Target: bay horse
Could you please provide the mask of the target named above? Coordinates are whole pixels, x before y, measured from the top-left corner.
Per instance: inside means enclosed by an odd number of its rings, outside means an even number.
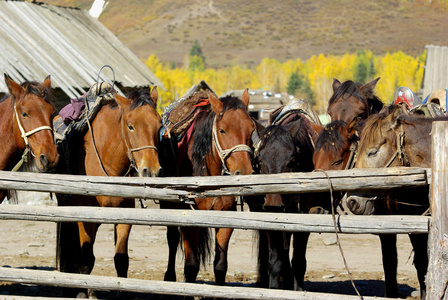
[[[182,158],[180,149],[176,149],[179,162],[176,171],[178,176],[198,176],[247,175],[253,173],[252,161],[251,136],[255,129],[255,125],[248,112],[250,96],[247,88],[240,99],[232,96],[218,98],[212,93],[208,91],[208,104],[203,106],[201,111],[197,116],[191,128],[191,138],[186,141],[186,151]],[[165,281],[176,281],[175,262],[177,249],[182,235],[185,257],[184,273],[186,282],[195,282],[200,268],[200,262],[204,263],[208,253],[208,230],[204,228],[192,227],[180,227],[180,233],[178,228],[168,226],[167,231],[167,237],[169,249],[168,267],[165,276]],[[227,257],[229,242],[234,229],[228,228],[215,228],[215,251],[214,266],[215,284],[224,285],[228,266]],[[193,208],[204,210],[236,210],[236,204],[235,197],[217,197],[213,198],[198,198],[194,200]],[[172,208],[189,209],[188,205],[161,202],[161,208]]]
[[[418,167],[431,168],[431,136],[432,122],[436,120],[448,120],[448,118],[424,118],[406,114],[398,105],[391,105],[383,110],[380,114],[372,116],[367,120],[360,137],[358,158],[355,167],[360,168],[409,167]],[[399,214],[410,215],[423,215],[429,207],[429,186],[420,188],[398,188],[385,191],[351,192],[347,194],[347,206],[354,214],[365,215]],[[383,258],[383,266],[385,274],[385,293],[387,297],[398,297],[397,280],[396,281],[397,263],[396,235],[380,235]],[[421,299],[426,299],[426,290],[425,279],[428,263],[427,244],[428,234],[408,234],[414,250],[414,265],[417,271],[417,275],[420,286]]]
[[[312,161],[315,139],[321,126],[313,123],[306,117],[299,113],[292,118],[288,118],[287,122],[268,126],[260,133],[261,141],[255,163],[260,174],[272,174],[290,172],[310,172],[314,170],[314,165]],[[260,282],[263,287],[303,290],[304,286],[304,277],[306,270],[306,249],[310,232],[293,232],[293,251],[292,260],[290,261],[289,254],[291,233],[276,231],[260,231],[259,242],[259,270]],[[267,194],[264,201],[263,210],[269,212],[304,213],[313,213],[318,214],[330,212],[330,201],[319,197],[315,192],[309,194]]]
[[[379,79],[379,77],[374,80],[363,85],[349,80],[342,83],[337,79],[334,79],[332,86],[333,90],[333,95],[330,97],[327,112],[331,116],[331,121],[340,120],[350,123],[354,118],[361,119],[365,119],[370,115],[378,112],[382,109],[383,104],[379,98],[374,94],[374,89]]]
[[[144,90],[135,91],[129,94],[127,99],[111,91],[111,99],[108,103],[101,106],[88,129],[81,133],[70,141],[70,163],[74,165],[73,173],[81,175],[98,176],[125,176],[134,170],[141,177],[150,177],[159,176],[161,172],[158,153],[159,139],[159,131],[162,124],[160,116],[156,109],[158,94],[155,86],[151,92]],[[58,238],[58,258],[60,271],[73,273],[90,274],[94,266],[95,258],[93,250],[96,235],[100,223],[60,223]],[[135,208],[135,200],[127,198],[106,196],[58,195],[59,206],[90,206]],[[130,224],[114,224],[115,248],[114,262],[118,277],[127,277],[129,264],[128,247],[128,240],[131,228]],[[77,297],[89,297],[93,291],[79,291]]]
[[[56,166],[59,159],[59,155],[53,137],[53,133],[52,120],[55,109],[51,102],[51,79],[49,75],[42,83],[34,82],[26,82],[19,84],[14,81],[6,74],[4,74],[4,79],[10,94],[0,101],[0,148],[3,152],[0,156],[0,170],[4,170],[8,171],[18,169],[24,161],[29,160],[35,164],[32,166],[40,172],[48,172],[53,170]],[[4,190],[0,190],[0,204],[7,192]]]

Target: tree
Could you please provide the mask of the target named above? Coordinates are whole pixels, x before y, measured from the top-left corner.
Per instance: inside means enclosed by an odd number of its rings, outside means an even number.
[[[205,58],[203,54],[202,49],[200,45],[198,40],[196,40],[194,41],[189,53],[190,57],[194,57],[195,56],[199,57],[202,61],[205,66]]]
[[[307,80],[302,77],[297,70],[294,72],[292,72],[290,76],[288,81],[287,90],[288,94],[307,99],[310,103],[312,105],[316,104],[315,103],[313,99],[312,100],[313,92]]]

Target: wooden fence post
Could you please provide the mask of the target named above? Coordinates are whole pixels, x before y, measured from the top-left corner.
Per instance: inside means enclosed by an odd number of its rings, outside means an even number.
[[[434,122],[432,130],[432,165],[431,204],[432,221],[429,236],[429,262],[428,271],[426,279],[427,287],[427,299],[439,299],[448,300],[448,202],[448,122]]]

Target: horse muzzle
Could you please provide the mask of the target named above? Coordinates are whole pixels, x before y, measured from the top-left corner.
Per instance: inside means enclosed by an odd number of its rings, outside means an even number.
[[[347,206],[350,210],[353,213],[357,215],[373,215],[375,212],[375,208],[374,201],[375,201],[377,197],[371,197],[355,195],[348,195],[347,200]]]

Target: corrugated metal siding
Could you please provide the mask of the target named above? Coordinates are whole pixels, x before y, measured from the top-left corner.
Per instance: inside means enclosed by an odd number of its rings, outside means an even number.
[[[423,86],[423,98],[430,94],[433,90],[438,89],[444,89],[448,88],[448,47],[444,46],[439,46],[430,45],[426,46],[427,50],[427,54],[425,70]]]
[[[9,74],[15,81],[33,80],[42,81],[48,75],[52,75],[52,87],[59,87],[71,98],[79,96],[96,81],[98,70],[104,65],[110,65],[115,73],[115,80],[126,87],[141,87],[151,85],[156,85],[164,89],[163,85],[157,78],[124,44],[96,19],[92,17],[84,10],[26,2],[10,1],[0,1],[0,72]],[[101,75],[102,80],[112,81],[112,72],[108,69],[104,69]],[[8,92],[5,83],[1,78],[0,83],[0,92]]]

